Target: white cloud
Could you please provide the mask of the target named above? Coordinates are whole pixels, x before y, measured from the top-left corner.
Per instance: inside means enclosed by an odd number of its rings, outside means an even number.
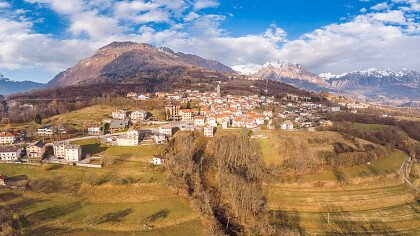
[[[216,0],[197,0],[194,5],[194,10],[199,10],[207,8],[213,8],[218,6],[221,4]]]
[[[10,6],[10,4],[9,3],[4,1],[0,1],[0,9],[5,8],[9,8]]]
[[[384,3],[379,3],[371,7],[370,9],[378,11],[386,10],[389,9],[390,6],[389,6],[387,2],[382,2]]]

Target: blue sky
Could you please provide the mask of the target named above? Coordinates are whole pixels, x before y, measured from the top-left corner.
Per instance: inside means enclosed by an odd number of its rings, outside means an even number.
[[[256,1],[220,0],[152,0],[18,0],[0,0],[0,73],[14,80],[30,80],[46,82],[59,72],[73,65],[82,59],[92,54],[96,49],[113,41],[130,41],[151,43],[156,46],[166,46],[178,51],[196,54],[211,59],[216,59],[230,66],[249,63],[262,64],[269,60],[286,60],[300,63],[315,73],[328,72],[339,73],[376,67],[382,69],[400,70],[404,68],[420,70],[420,0],[319,0],[315,1],[299,0],[262,0]]]

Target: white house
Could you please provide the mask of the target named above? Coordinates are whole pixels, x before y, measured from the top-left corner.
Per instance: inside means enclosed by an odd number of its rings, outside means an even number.
[[[165,162],[164,161],[162,158],[158,157],[153,157],[153,161],[152,159],[154,165],[161,165]]]
[[[167,137],[171,137],[172,135],[172,126],[168,125],[164,126],[160,126],[159,129],[159,133],[167,135],[165,136]]]
[[[286,121],[282,123],[281,128],[283,130],[285,130],[292,131],[294,128],[293,124],[290,120],[286,120]]]
[[[54,130],[52,126],[48,125],[46,126],[45,126],[41,128],[38,129],[38,135],[43,136],[52,136],[54,134]]]
[[[7,147],[0,147],[0,155],[1,161],[12,161],[16,160],[20,158],[22,153],[22,148],[14,146],[11,146]]]
[[[126,119],[127,115],[126,113],[128,113],[125,110],[121,109],[119,110],[115,110],[117,111],[112,112],[112,115],[113,119],[122,120]]]
[[[0,135],[0,145],[4,144],[9,145],[13,144],[16,140],[16,136],[14,134],[7,132],[1,132]]]
[[[57,158],[65,158],[65,148],[67,144],[66,142],[62,141],[55,141],[57,142],[53,142],[53,146],[54,156]]]
[[[137,122],[144,121],[147,117],[147,112],[143,110],[138,110],[140,111],[135,111],[130,114],[130,118],[134,121]]]
[[[74,145],[70,144],[65,146],[65,160],[71,162],[73,162],[80,161],[82,156],[82,149],[80,145]]]
[[[197,126],[204,126],[205,124],[205,117],[203,116],[195,116],[194,119],[194,125]]]
[[[139,142],[139,133],[138,131],[133,129],[124,134],[117,137],[116,141],[118,146],[138,146]]]
[[[190,109],[181,109],[180,112],[181,117],[182,121],[191,121],[193,120],[192,115],[192,110]]]
[[[205,127],[204,128],[204,136],[207,137],[214,137],[214,127],[212,126],[207,126]]]
[[[167,138],[165,134],[159,133],[155,133],[157,134],[154,134],[153,138],[155,142],[157,145],[166,144],[167,142]]]
[[[88,130],[88,135],[98,135],[102,134],[102,132],[101,127],[97,126],[99,127],[95,126],[91,126],[93,127],[89,127]]]

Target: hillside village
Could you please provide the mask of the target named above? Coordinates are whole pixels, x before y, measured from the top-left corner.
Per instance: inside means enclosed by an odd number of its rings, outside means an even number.
[[[166,105],[161,109],[165,114],[165,120],[160,120],[149,112],[144,110],[129,111],[124,108],[116,109],[105,119],[100,123],[90,125],[87,130],[83,130],[83,135],[66,139],[67,130],[62,126],[43,125],[37,129],[35,138],[27,138],[25,130],[5,130],[0,133],[0,156],[2,162],[25,163],[47,162],[80,165],[94,167],[101,167],[96,164],[90,166],[90,159],[87,153],[82,153],[82,147],[71,142],[88,138],[97,138],[102,144],[113,146],[165,145],[175,132],[192,131],[200,131],[204,137],[211,138],[220,130],[244,128],[257,131],[262,129],[292,131],[315,131],[317,127],[332,126],[332,122],[325,119],[327,113],[337,112],[344,108],[356,113],[358,109],[368,107],[363,104],[354,104],[342,103],[335,106],[328,106],[319,102],[312,101],[310,97],[301,97],[288,94],[279,99],[274,97],[256,95],[242,96],[226,94],[222,94],[219,83],[214,90],[202,93],[198,91],[187,90],[182,92],[143,94],[131,92],[126,95],[128,100],[146,100],[157,99],[166,101]],[[150,160],[155,164],[162,162],[159,160]]]

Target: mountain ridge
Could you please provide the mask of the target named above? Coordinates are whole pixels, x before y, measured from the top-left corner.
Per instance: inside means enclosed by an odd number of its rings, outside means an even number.
[[[5,78],[4,75],[0,74],[0,94],[3,95],[10,95],[10,94],[26,92],[35,89],[39,89],[45,87],[45,84],[31,81],[14,81],[8,78]]]
[[[174,75],[180,75],[184,72],[191,72],[204,71],[226,73],[235,73],[232,69],[215,60],[208,60],[195,55],[180,53],[176,53],[171,49],[163,47],[155,47],[149,44],[126,41],[127,42],[113,42],[99,49],[91,56],[80,61],[74,66],[60,73],[49,82],[47,86],[64,86],[97,83],[128,79],[148,79],[161,77],[165,74],[171,73]]]

